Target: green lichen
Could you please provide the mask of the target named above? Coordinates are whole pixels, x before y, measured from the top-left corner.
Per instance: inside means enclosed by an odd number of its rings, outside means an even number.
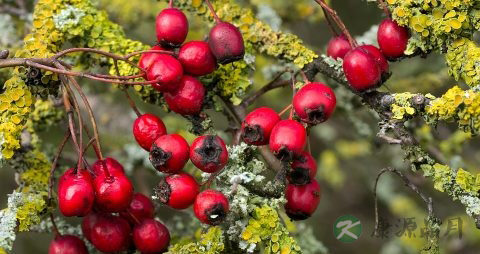
[[[221,227],[210,227],[206,232],[201,235],[199,240],[195,242],[191,242],[191,240],[188,240],[172,245],[167,253],[184,254],[197,253],[214,254],[219,253],[223,253],[225,248],[223,234]]]

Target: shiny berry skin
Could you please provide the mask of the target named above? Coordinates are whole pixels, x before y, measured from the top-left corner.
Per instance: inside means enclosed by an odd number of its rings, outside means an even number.
[[[269,140],[270,149],[277,158],[282,161],[291,161],[295,156],[299,156],[303,151],[306,144],[307,136],[306,131],[303,125],[293,120],[283,120],[278,122],[273,129],[270,136],[270,142]]]
[[[84,236],[87,240],[91,242],[92,241],[91,237],[91,233],[97,221],[102,215],[102,214],[98,212],[93,211],[84,217],[83,218],[81,226],[82,232]]]
[[[320,201],[321,191],[320,186],[317,181],[313,179],[311,182],[305,185],[301,185],[287,184],[285,197],[286,197],[287,202],[285,206],[286,214],[293,220],[304,220],[310,217],[315,211]]]
[[[164,135],[168,133],[162,120],[158,117],[152,114],[143,114],[136,119],[133,124],[133,134],[135,139],[140,146],[145,150],[150,151],[151,146],[155,140]]]
[[[381,71],[379,66],[377,62],[374,57],[365,50],[360,48],[356,48],[347,53],[344,59],[343,66],[343,70],[348,81],[351,87],[358,92],[362,92],[368,90],[373,89],[377,87],[381,79]]]
[[[176,8],[166,8],[159,13],[156,18],[156,33],[158,42],[165,46],[170,47],[176,47],[181,45],[185,40],[187,36],[189,28],[188,20],[184,13],[180,10]]]
[[[226,146],[224,142],[219,136],[213,135],[206,135],[198,137],[194,140],[190,148],[190,159],[195,166],[201,170],[208,173],[213,173],[218,171],[222,169],[227,164],[228,160],[228,152]]]
[[[211,30],[209,34],[208,43],[211,50],[213,54],[216,58],[218,63],[225,64],[233,62],[242,59],[244,55],[245,51],[243,37],[240,31],[237,27],[230,23],[226,22],[218,22]]]
[[[85,216],[91,211],[93,206],[95,197],[92,178],[89,172],[83,169],[76,171],[72,168],[68,170],[60,177],[58,187],[58,196],[59,208],[62,214],[67,217],[74,216]]]
[[[177,173],[183,169],[185,165],[189,158],[189,146],[186,140],[181,136],[177,134],[167,134],[157,139],[152,146],[150,152],[150,160],[152,164],[158,171],[171,174],[173,173]]]
[[[88,251],[85,244],[83,240],[82,241],[79,237],[72,235],[59,235],[54,238],[50,244],[49,249],[49,254],[88,254]]]
[[[327,48],[327,56],[331,57],[335,59],[339,59],[337,58],[343,59],[346,54],[352,49],[349,42],[348,41],[344,35],[339,35],[341,36],[333,37],[329,42]]]
[[[221,223],[225,218],[229,211],[229,204],[228,200],[221,192],[209,189],[202,192],[198,195],[195,201],[194,206],[194,212],[196,217],[203,223],[211,225],[217,225]]]
[[[314,159],[310,153],[304,151],[301,155],[296,157],[291,164],[291,169],[288,170],[287,175],[287,179],[290,184],[302,185],[310,183],[310,181],[314,179],[317,172],[317,165]]]
[[[170,110],[182,115],[196,115],[201,112],[206,91],[204,85],[197,79],[191,76],[184,75],[177,85],[178,86],[176,90],[171,92],[165,93],[164,96],[166,102]]]
[[[248,114],[242,123],[241,132],[243,141],[248,144],[257,146],[264,145],[268,144],[270,137],[271,132],[274,127],[281,119],[279,115],[273,109],[266,107],[262,107],[256,109]]]
[[[137,221],[141,221],[146,218],[153,218],[155,210],[154,206],[151,200],[146,196],[141,193],[135,193],[131,202],[128,208],[124,211],[120,212],[120,215],[124,218],[128,220],[131,224],[135,224]]]
[[[167,250],[170,242],[170,236],[168,228],[160,222],[156,220],[152,219],[144,219],[141,223],[135,226],[133,230],[133,239],[135,246],[137,250],[143,253],[161,253]]]
[[[370,45],[362,45],[357,48],[360,48],[366,50],[376,61],[378,64],[382,73],[384,73],[389,71],[389,64],[387,60],[380,50],[376,46]]]
[[[101,211],[113,213],[116,212],[120,212],[128,208],[131,201],[133,197],[133,186],[131,182],[126,175],[116,173],[109,176],[103,174],[98,176],[94,179],[95,199],[95,204]]]
[[[140,58],[139,63],[138,61],[138,66],[146,71],[150,68],[150,67],[156,60],[157,56],[158,56],[162,53],[143,53]],[[164,50],[162,47],[158,46],[154,46],[149,50]]]
[[[183,75],[183,68],[180,62],[174,57],[170,55],[166,54],[159,54],[156,58],[154,62],[147,71],[147,80],[151,81],[156,80],[160,82],[152,84],[152,87],[161,92],[172,91],[176,89],[178,83],[181,79]]]
[[[380,23],[377,33],[377,39],[380,48],[383,54],[389,59],[393,60],[403,56],[407,46],[410,35],[408,29],[404,27],[399,26],[396,22],[390,19],[385,19]]]
[[[130,234],[131,232],[131,228],[127,220],[121,217],[113,215],[107,214],[102,214],[97,220],[92,229],[90,234],[92,243],[95,248],[102,252],[110,253],[115,252],[120,252],[126,250],[130,246],[131,240]]]
[[[185,209],[194,203],[195,199],[199,192],[199,186],[196,180],[190,174],[184,173],[181,173],[173,175],[169,175],[161,179],[159,184],[155,191],[161,202],[173,208],[178,209]]]
[[[98,160],[92,165],[92,169],[95,176],[104,175],[105,173],[104,167],[106,166],[106,169],[107,167],[109,173],[112,174],[124,175],[125,173],[123,166],[116,160],[110,157],[106,157],[103,161]]]
[[[201,76],[206,75],[211,73],[215,70],[217,66],[215,57],[211,51],[207,42],[201,41],[191,41],[184,44],[180,49],[178,54],[178,58],[181,63],[183,67],[185,72],[191,75],[196,76]]]
[[[335,94],[331,88],[324,84],[320,83],[309,83],[304,86],[294,95],[293,102],[293,107],[296,114],[303,122],[313,125],[315,125],[323,122],[330,118],[335,109],[336,103],[336,98]]]

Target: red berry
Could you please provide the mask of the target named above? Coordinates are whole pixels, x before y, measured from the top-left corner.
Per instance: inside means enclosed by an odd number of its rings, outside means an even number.
[[[167,134],[157,139],[152,146],[150,152],[150,160],[153,166],[159,171],[165,173],[177,173],[183,169],[185,165],[189,158],[189,146],[187,142],[183,137],[177,134]]]
[[[248,114],[242,124],[241,130],[242,136],[244,142],[251,145],[255,145],[259,146],[268,144],[270,137],[271,132],[274,127],[281,119],[279,115],[272,109],[267,107],[263,107],[256,109]]]
[[[208,173],[212,173],[216,172],[220,170],[227,164],[228,158],[228,152],[226,146],[224,142],[219,136],[213,135],[206,135],[198,137],[194,140],[190,148],[190,159],[195,166],[201,170]]]
[[[159,184],[157,189],[155,190],[158,197],[161,202],[173,208],[178,209],[185,209],[194,203],[195,199],[199,192],[199,186],[195,179],[190,174],[184,173],[179,174],[171,175],[162,178]]]
[[[337,59],[339,58],[343,59],[346,54],[352,49],[350,44],[349,42],[344,35],[339,35],[341,36],[333,37],[329,42],[327,48],[327,56]]]
[[[365,50],[375,59],[379,66],[382,73],[388,72],[389,70],[389,65],[387,60],[380,50],[376,47],[372,45],[362,45],[357,48],[361,48]]]
[[[146,196],[140,193],[135,193],[131,202],[128,208],[124,211],[120,212],[120,215],[124,218],[128,220],[131,224],[135,224],[137,221],[141,221],[146,218],[153,218],[155,210],[154,206],[151,200]]]
[[[396,22],[390,19],[385,19],[380,23],[377,33],[377,38],[380,48],[382,52],[387,58],[391,59],[395,59],[400,57],[404,55],[404,51],[406,50],[409,38],[410,38],[409,32],[407,28],[399,26]]]
[[[160,12],[156,18],[156,31],[158,42],[165,46],[172,47],[176,47],[181,45],[185,40],[189,30],[189,26],[187,18],[184,13],[180,10],[176,8],[166,8]]]
[[[157,56],[158,56],[162,53],[143,53],[140,58],[139,63],[138,61],[138,66],[142,69],[146,71],[150,68],[150,67],[156,60]],[[154,46],[149,50],[164,50],[162,47],[158,46]]]
[[[88,254],[88,251],[85,244],[83,240],[82,240],[76,236],[72,235],[60,235],[55,237],[53,241],[50,243],[49,250],[49,254]]]
[[[358,92],[362,92],[371,89],[376,88],[380,81],[381,77],[381,71],[379,66],[377,62],[374,57],[365,50],[360,48],[356,48],[348,52],[344,59],[343,65],[343,69],[346,77],[352,88]]]
[[[97,220],[92,229],[91,234],[91,239],[92,243],[99,251],[109,253],[116,252],[120,252],[126,250],[130,245],[131,238],[130,237],[131,229],[128,221],[121,217],[107,214],[102,214]]]
[[[313,179],[309,184],[304,185],[300,185],[288,184],[286,188],[286,198],[287,202],[285,208],[287,215],[293,220],[304,220],[310,217],[315,211],[320,201],[321,192],[320,187],[317,181]]]
[[[168,106],[171,110],[179,114],[184,115],[195,115],[201,112],[206,91],[202,83],[197,79],[191,76],[183,76],[181,80],[177,85],[178,86],[176,90],[171,92],[165,93],[164,96]]]
[[[99,217],[100,218],[102,216],[99,212],[95,212],[93,211],[84,217],[83,218],[81,226],[82,232],[84,236],[87,240],[91,242],[92,241],[91,237],[91,233]]]
[[[138,251],[145,253],[161,253],[167,250],[170,240],[170,235],[168,229],[160,222],[153,219],[144,219],[141,223],[135,226],[133,230],[133,240]]]
[[[151,146],[155,140],[164,135],[167,134],[166,128],[162,120],[158,117],[152,114],[143,114],[136,119],[133,124],[133,134],[138,144],[143,148],[148,151],[150,151]]]
[[[154,63],[150,67],[147,71],[147,80],[151,81],[155,80],[159,80],[159,82],[155,84],[152,84],[152,87],[161,92],[172,91],[176,89],[178,83],[181,79],[183,75],[183,69],[181,63],[177,59],[170,55],[166,54],[159,54],[156,58]]]
[[[230,23],[226,22],[219,22],[212,28],[209,34],[208,43],[211,50],[220,64],[225,64],[239,60],[243,58],[245,51],[244,43],[242,35],[240,31],[237,27]]]
[[[270,149],[277,158],[283,161],[291,161],[295,156],[299,156],[303,151],[306,144],[307,136],[306,131],[303,125],[293,120],[282,120],[276,124],[271,133],[269,145],[270,145]]]
[[[203,223],[211,225],[217,225],[221,223],[225,218],[229,211],[229,204],[228,200],[221,192],[213,190],[205,190],[199,194],[195,200],[194,207],[194,212],[196,217]]]
[[[314,179],[317,171],[317,165],[314,159],[309,152],[303,152],[302,154],[294,159],[291,165],[291,169],[287,172],[287,179],[289,183],[298,185],[302,185],[310,183],[310,181]]]
[[[325,121],[329,119],[335,109],[336,103],[336,97],[332,89],[324,84],[320,83],[309,83],[304,86],[294,95],[293,102],[293,107],[297,115],[303,122],[315,125]]]
[[[217,66],[215,57],[211,51],[207,42],[201,41],[190,41],[183,45],[180,49],[178,54],[178,58],[181,63],[183,67],[185,72],[195,76],[201,76],[212,73],[216,68]]]
[[[120,175],[124,175],[125,173],[123,166],[116,160],[110,157],[106,157],[103,161],[99,160],[96,161],[92,166],[93,171],[95,176],[104,175],[105,173],[104,167],[106,166],[107,169],[110,174]]]
[[[113,213],[122,211],[127,209],[133,197],[133,188],[132,184],[126,175],[120,174],[111,174],[109,177],[103,174],[98,176],[94,179],[95,199],[95,204],[101,211]]]
[[[72,168],[68,170],[60,177],[58,187],[58,193],[59,209],[64,216],[85,216],[90,212],[94,203],[95,194],[90,173],[86,170],[76,170]]]

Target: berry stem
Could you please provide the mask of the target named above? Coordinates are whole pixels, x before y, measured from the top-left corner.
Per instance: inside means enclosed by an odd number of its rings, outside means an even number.
[[[209,0],[205,0],[206,3],[209,9],[213,15],[216,23],[218,23],[222,22],[220,18],[217,15],[212,5]]]
[[[68,97],[67,86],[64,82],[63,97],[63,103],[67,114],[69,127],[68,128],[70,132],[71,137],[78,154],[80,153],[80,150],[75,131],[72,106]]]
[[[127,208],[126,212],[132,217],[135,222],[135,224],[140,224],[140,221],[135,217],[137,216],[134,216]]]
[[[52,213],[50,213],[50,217],[52,224],[53,230],[56,237],[59,236],[61,236],[60,232],[59,232],[58,228],[54,219],[54,217]]]
[[[333,24],[330,16],[324,8],[322,8],[322,11],[324,15],[326,21],[330,31],[334,37],[336,37],[338,36],[338,32],[336,30]]]
[[[303,70],[300,70],[301,75],[303,79],[304,83],[309,84],[307,83],[311,83],[310,82],[308,78]]]
[[[130,96],[127,90],[125,88],[123,91],[129,102],[129,104],[132,109],[139,118],[142,114],[141,113],[136,106],[134,101],[133,100]]]
[[[169,3],[168,7],[171,8],[173,7],[173,0],[170,0]]]
[[[391,17],[391,14],[389,10],[387,5],[384,0],[377,0],[377,1],[382,8],[384,12],[388,19],[389,18]]]
[[[52,197],[52,191],[54,184],[54,179],[55,181],[54,174],[55,170],[56,170],[59,158],[63,150],[71,135],[69,130],[67,130],[62,141],[59,146],[57,150],[57,152],[52,163],[51,169],[50,172],[49,185],[48,196],[48,200],[50,204]]]
[[[356,48],[357,47],[357,43],[353,38],[343,22],[336,12],[335,10],[334,10],[325,3],[324,0],[315,0],[323,9],[329,13],[332,18],[336,23],[340,29],[342,33],[346,36],[352,48]]]
[[[281,116],[287,112],[288,110],[292,108],[292,104],[290,104],[282,110],[279,114],[279,116]]]

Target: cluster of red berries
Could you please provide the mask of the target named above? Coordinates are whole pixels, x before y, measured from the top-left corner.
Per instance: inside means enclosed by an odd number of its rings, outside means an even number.
[[[372,45],[363,45],[353,48],[345,36],[341,35],[333,38],[329,41],[327,49],[327,55],[336,59],[340,58],[343,59],[343,70],[348,81],[352,88],[358,92],[362,92],[374,89],[381,84],[384,77],[388,76],[389,68],[388,60],[392,61],[402,57],[407,46],[410,35],[408,29],[400,26],[394,21],[390,19],[384,19],[378,28],[377,37],[379,48]]]

